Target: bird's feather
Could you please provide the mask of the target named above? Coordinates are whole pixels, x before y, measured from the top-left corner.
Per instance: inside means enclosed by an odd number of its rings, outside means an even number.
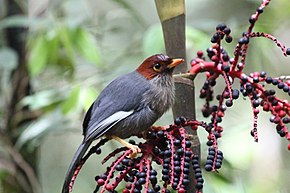
[[[125,111],[119,111],[110,116],[98,124],[95,124],[95,123],[91,126],[92,130],[91,128],[88,133],[87,133],[85,137],[85,141],[96,138],[94,137],[97,136],[101,136],[105,133],[111,128],[119,122],[124,119],[130,115],[135,111],[132,110],[127,112]],[[96,129],[93,129],[94,128]]]
[[[83,156],[87,150],[90,145],[92,141],[82,142],[81,144],[76,152],[70,165],[66,175],[64,185],[63,183],[62,193],[66,193],[70,192],[71,185],[71,181],[75,172],[76,168],[78,167]]]
[[[83,127],[84,125],[83,132],[85,139],[93,139],[101,137],[104,133],[110,129],[116,124],[128,116],[135,111],[138,111],[144,107],[140,106],[144,93],[150,88],[150,83],[142,75],[135,71],[128,74],[120,77],[111,82],[101,93],[97,99],[92,105],[86,115],[84,120]]]

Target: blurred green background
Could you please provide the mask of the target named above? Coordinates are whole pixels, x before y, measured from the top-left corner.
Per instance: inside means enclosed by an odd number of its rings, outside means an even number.
[[[0,0],[0,134],[0,192],[32,192],[29,188],[29,183],[35,184],[35,191],[45,193],[60,192],[65,174],[74,153],[82,138],[81,124],[85,112],[101,90],[115,77],[131,71],[151,54],[165,52],[161,28],[154,1],[118,0],[63,0],[26,1],[22,0]],[[279,193],[290,193],[290,174],[290,154],[287,150],[287,142],[276,135],[275,126],[269,122],[269,114],[261,113],[258,121],[259,143],[255,143],[249,134],[253,124],[253,120],[249,101],[241,98],[227,111],[222,125],[225,131],[219,147],[223,151],[226,160],[219,173],[204,173],[205,183],[204,193],[262,193],[266,192]],[[234,46],[243,31],[247,30],[249,17],[261,3],[257,0],[232,1],[222,0],[191,0],[186,2],[186,30],[187,60],[189,61],[194,57],[197,50],[204,50],[211,45],[209,40],[217,24],[224,23],[231,27],[234,40],[231,45],[224,45],[231,57]],[[251,41],[245,73],[264,70],[273,76],[290,75],[290,59],[284,57],[279,49],[269,40],[257,38]],[[290,46],[290,0],[272,1],[261,16],[254,30],[273,34],[286,45]],[[105,167],[100,164],[100,158],[94,155],[82,170],[76,181],[74,192],[92,192],[95,186],[94,176],[104,171]],[[13,105],[13,113],[11,113],[11,103],[15,102],[13,93],[17,91],[14,80],[21,67],[20,63],[26,63],[28,71],[23,76],[29,83],[28,93]],[[198,90],[205,77],[201,74],[195,80],[197,91],[196,97],[197,119],[203,120],[200,110],[204,102],[198,98]],[[25,44],[22,57],[18,57],[16,52],[9,47],[9,37]],[[202,131],[198,131],[202,145],[202,152],[206,152],[206,134]],[[169,112],[157,124],[166,124],[172,123],[172,116]],[[27,33],[17,36],[12,36],[19,32],[7,30],[15,26]],[[35,180],[31,174],[27,162],[38,172]],[[120,144],[111,142],[104,151],[109,151]],[[280,97],[289,100],[289,96],[281,93]],[[224,81],[220,80],[220,88],[224,88]],[[12,17],[6,15],[15,9]],[[24,78],[19,81],[25,83]],[[204,159],[206,153],[202,153]]]

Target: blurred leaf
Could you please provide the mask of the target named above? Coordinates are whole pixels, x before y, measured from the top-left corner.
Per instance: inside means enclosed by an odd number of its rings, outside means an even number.
[[[164,44],[163,37],[162,29],[160,25],[151,25],[147,31],[145,31],[142,45],[143,53],[147,56],[158,53],[163,53],[165,50]]]
[[[86,88],[82,88],[81,92],[80,101],[85,110],[88,110],[89,108],[92,104],[96,98],[98,94],[96,90],[92,88],[88,87],[84,87]]]
[[[78,50],[80,54],[88,60],[96,64],[100,64],[100,54],[98,50],[97,51],[96,42],[94,36],[82,28],[77,28],[73,37],[73,41],[75,42],[76,49]]]
[[[28,60],[29,70],[31,75],[34,76],[39,74],[43,69],[47,63],[49,50],[47,46],[49,43],[50,42],[46,41],[45,37],[40,35],[41,36],[37,36],[34,41],[32,46],[30,55]]]
[[[22,16],[19,15],[15,16],[11,16],[4,19],[0,21],[0,29],[3,29],[9,27],[26,27],[30,25],[34,20],[30,18],[26,17],[28,16]]]
[[[202,31],[197,29],[190,26],[186,26],[186,41],[187,47],[191,47],[196,48],[200,50],[205,50],[210,44],[209,40],[209,36],[205,33]]]
[[[60,40],[63,46],[65,53],[66,59],[68,64],[73,64],[70,66],[74,67],[75,66],[74,53],[73,49],[72,40],[70,37],[72,37],[72,30],[71,30],[65,26],[59,26],[58,32],[59,34]]]
[[[3,47],[1,48],[0,49],[0,68],[2,69],[6,69],[11,70],[16,68],[18,61],[17,63],[18,57],[14,50],[11,49],[7,47]]]
[[[89,6],[87,1],[71,0],[69,1],[64,1],[61,6],[63,8],[62,10],[64,11],[65,17],[64,19],[66,24],[70,27],[76,27],[80,26],[87,20],[91,17],[93,17],[91,13],[91,9],[89,9]]]
[[[0,29],[2,29],[10,27],[38,27],[36,28],[47,27],[51,25],[51,24],[49,20],[45,18],[42,18],[38,17],[38,18],[23,16],[25,15],[14,15],[16,16],[11,16],[7,17],[0,21]]]
[[[80,86],[76,86],[71,92],[69,96],[64,102],[62,105],[62,111],[64,114],[68,113],[71,109],[75,108],[78,104],[80,93]]]
[[[49,42],[47,46],[48,50],[49,50],[48,55],[48,64],[57,64],[57,61],[60,56],[59,51],[60,53],[61,46],[58,34],[57,34],[56,30],[51,30],[53,31],[49,31],[45,36],[48,42]]]
[[[34,122],[29,125],[21,134],[18,139],[16,143],[16,147],[20,148],[26,143],[31,140],[40,138],[41,137],[50,131],[58,129],[66,125],[65,120],[62,114],[58,111],[54,111],[54,112],[44,115]]]
[[[42,109],[56,102],[61,100],[61,98],[57,90],[43,90],[45,91],[40,91],[37,93],[33,95],[30,95],[26,97],[21,101],[21,105],[24,106],[28,106],[33,110]]]
[[[74,60],[70,60],[72,59],[66,54],[61,54],[63,55],[60,54],[57,61],[57,66],[59,71],[59,75],[64,77],[72,79],[75,71],[75,64]]]
[[[111,0],[114,2],[124,9],[129,13],[131,14],[131,18],[135,20],[137,24],[144,26],[146,26],[146,23],[142,16],[140,15],[139,10],[134,9],[126,0]]]

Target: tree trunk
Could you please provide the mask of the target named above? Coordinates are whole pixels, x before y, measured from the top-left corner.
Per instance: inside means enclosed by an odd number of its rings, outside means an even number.
[[[160,20],[161,20],[164,38],[166,50],[166,52],[169,56],[174,58],[178,57],[186,59],[185,31],[185,7],[184,0],[155,0],[156,5]],[[175,99],[175,103],[173,107],[173,113],[174,117],[178,117],[183,116],[188,119],[195,119],[195,107],[194,86],[193,81],[185,78],[179,77],[175,77],[175,90],[176,94]],[[186,128],[188,133],[193,136],[192,141],[193,146],[192,146],[194,154],[200,155],[200,143],[196,133],[196,131],[192,131],[191,128]],[[175,74],[184,73],[188,70],[186,60],[183,64],[178,66],[175,70]],[[194,184],[191,182],[187,189],[188,192],[195,192]],[[191,167],[190,172],[189,180],[192,182],[194,181],[194,173]]]

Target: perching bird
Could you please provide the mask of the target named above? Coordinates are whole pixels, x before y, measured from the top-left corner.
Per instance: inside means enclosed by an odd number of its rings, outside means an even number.
[[[63,187],[62,193],[68,193],[70,189],[70,183],[75,171],[88,148],[93,141],[103,136],[114,139],[131,149],[133,153],[140,152],[140,149],[136,146],[130,144],[123,140],[125,138],[142,133],[152,126],[156,120],[160,118],[171,106],[174,100],[174,92],[173,71],[175,67],[183,62],[183,59],[174,59],[162,54],[157,54],[148,58],[134,71],[113,80],[101,93],[88,110],[85,116],[83,124],[83,131],[84,139],[74,156],[67,173]]]

